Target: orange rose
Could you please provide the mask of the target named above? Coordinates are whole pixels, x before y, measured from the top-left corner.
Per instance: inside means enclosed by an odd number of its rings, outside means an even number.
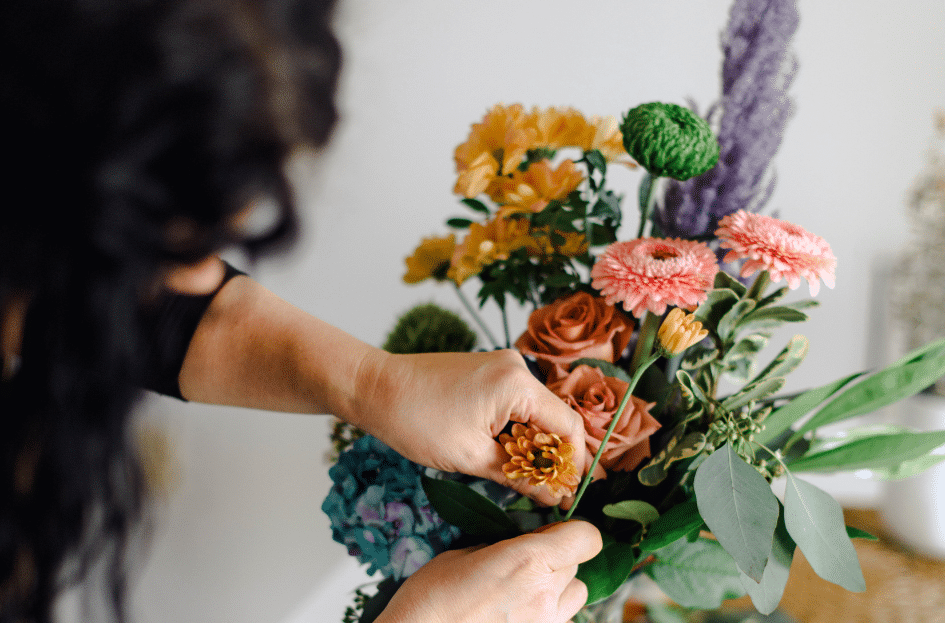
[[[626,348],[633,330],[633,321],[620,311],[600,298],[585,292],[578,292],[532,312],[529,318],[527,331],[515,342],[516,348],[523,353],[535,357],[541,370],[553,381],[567,374],[569,365],[579,358],[592,358],[614,363]]]
[[[588,469],[628,387],[627,383],[618,379],[605,376],[600,369],[585,365],[579,365],[566,376],[548,385],[549,389],[559,396],[581,416],[584,422],[587,456],[585,464]],[[649,437],[661,426],[648,412],[655,403],[648,403],[632,395],[609,440],[594,474],[595,479],[603,477],[606,471],[630,471],[650,455]]]

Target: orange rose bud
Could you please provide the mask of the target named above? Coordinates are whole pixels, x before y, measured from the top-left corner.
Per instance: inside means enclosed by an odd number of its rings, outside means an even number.
[[[499,440],[511,458],[501,469],[509,479],[527,478],[528,485],[537,486],[546,486],[552,495],[558,497],[574,493],[579,483],[579,477],[573,458],[576,451],[575,446],[562,440],[557,434],[545,433],[533,425],[526,426],[517,423],[512,425],[512,434],[501,434]]]
[[[695,320],[694,314],[687,314],[681,309],[677,307],[670,312],[663,322],[658,332],[658,339],[665,350],[674,355],[678,354],[702,340],[708,335],[708,331],[702,328],[701,322]]]

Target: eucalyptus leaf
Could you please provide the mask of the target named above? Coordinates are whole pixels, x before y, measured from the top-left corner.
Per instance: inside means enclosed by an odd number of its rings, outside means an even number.
[[[733,559],[716,540],[700,539],[692,543],[680,539],[654,553],[656,559],[645,567],[646,573],[668,597],[683,607],[705,609],[714,609],[719,607],[723,601],[739,597],[745,593],[740,581],[740,574]]]
[[[856,378],[860,377],[863,373],[857,373],[803,393],[785,405],[775,410],[764,422],[765,428],[760,432],[756,434],[756,442],[763,444],[767,444],[789,429],[796,422],[805,416],[820,404],[832,396]]]
[[[816,573],[824,579],[854,592],[865,591],[865,582],[855,549],[846,530],[842,510],[838,502],[828,494],[808,482],[798,479],[788,472],[784,501],[784,516],[788,531]]]
[[[729,444],[725,444],[709,456],[696,471],[694,485],[699,512],[713,534],[724,548],[735,560],[740,570],[756,582],[761,581],[768,557],[772,550],[772,541],[779,514],[779,504],[766,479],[734,452]]]
[[[581,358],[571,363],[570,370],[573,370],[580,365],[587,365],[601,370],[606,377],[616,378],[624,382],[629,383],[632,379],[625,370],[614,364],[603,360],[590,358]]]
[[[696,499],[690,499],[685,502],[674,506],[664,513],[648,527],[644,537],[640,544],[641,551],[655,551],[684,537],[688,534],[704,526],[704,522],[698,510]]]
[[[590,604],[610,596],[626,581],[637,562],[632,545],[621,542],[613,542],[606,545],[594,558],[579,565],[576,577],[587,585],[588,592],[588,598],[586,603]]]
[[[456,481],[434,479],[424,475],[421,479],[422,486],[431,505],[444,521],[459,528],[464,534],[490,539],[499,539],[522,534],[515,522],[496,504],[464,484]]]
[[[756,609],[761,613],[767,615],[773,612],[781,601],[789,576],[789,571],[792,563],[796,545],[787,530],[784,519],[782,514],[779,518],[775,532],[772,547],[764,573],[760,582],[756,582],[743,573],[741,575],[741,583],[750,597]]]
[[[800,428],[794,436],[799,436],[805,432],[859,415],[872,412],[922,391],[933,384],[945,375],[945,354],[938,354],[900,365],[893,365],[869,377],[846,390],[827,404]]]
[[[820,472],[851,471],[861,469],[889,469],[908,461],[919,459],[945,443],[945,430],[931,432],[912,432],[877,435],[870,437],[857,439],[828,450],[803,456],[791,462],[789,466],[793,472]]]
[[[648,503],[640,500],[627,500],[603,506],[603,514],[613,518],[635,521],[647,527],[659,517],[659,513],[655,507]]]

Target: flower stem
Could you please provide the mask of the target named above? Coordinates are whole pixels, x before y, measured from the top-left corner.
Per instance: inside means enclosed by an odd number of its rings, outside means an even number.
[[[455,290],[460,300],[469,314],[486,336],[493,348],[498,349],[499,345],[496,339],[475,310],[461,290],[458,284],[453,283]]]
[[[505,348],[511,348],[510,332],[507,312],[504,304],[501,308],[501,313],[505,338]]]
[[[592,479],[594,470],[597,466],[609,440],[626,407],[635,388],[644,371],[659,358],[659,354],[651,354],[637,369],[632,376],[627,389],[615,414],[604,436],[589,468],[581,483],[572,505],[565,516],[564,521],[570,520],[579,502]]]
[[[637,234],[637,238],[642,238],[645,231],[646,224],[650,220],[655,202],[656,195],[655,188],[658,182],[659,177],[647,172],[646,176],[642,182],[640,197],[640,222]]]
[[[647,311],[640,326],[636,345],[631,362],[630,373],[635,373],[642,361],[649,357],[659,329],[660,317],[651,312]]]

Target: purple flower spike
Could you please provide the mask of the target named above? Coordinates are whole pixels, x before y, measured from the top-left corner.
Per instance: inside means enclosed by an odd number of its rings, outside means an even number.
[[[775,179],[771,171],[771,162],[781,143],[786,124],[793,111],[793,103],[787,92],[797,72],[797,59],[789,50],[790,41],[797,29],[799,18],[795,0],[735,0],[721,43],[723,54],[721,99],[705,114],[708,121],[716,127],[721,155],[716,166],[704,174],[683,182],[668,180],[663,195],[658,201],[654,219],[666,237],[698,238],[712,235],[720,219],[740,209],[757,212],[764,207],[774,190]]]

